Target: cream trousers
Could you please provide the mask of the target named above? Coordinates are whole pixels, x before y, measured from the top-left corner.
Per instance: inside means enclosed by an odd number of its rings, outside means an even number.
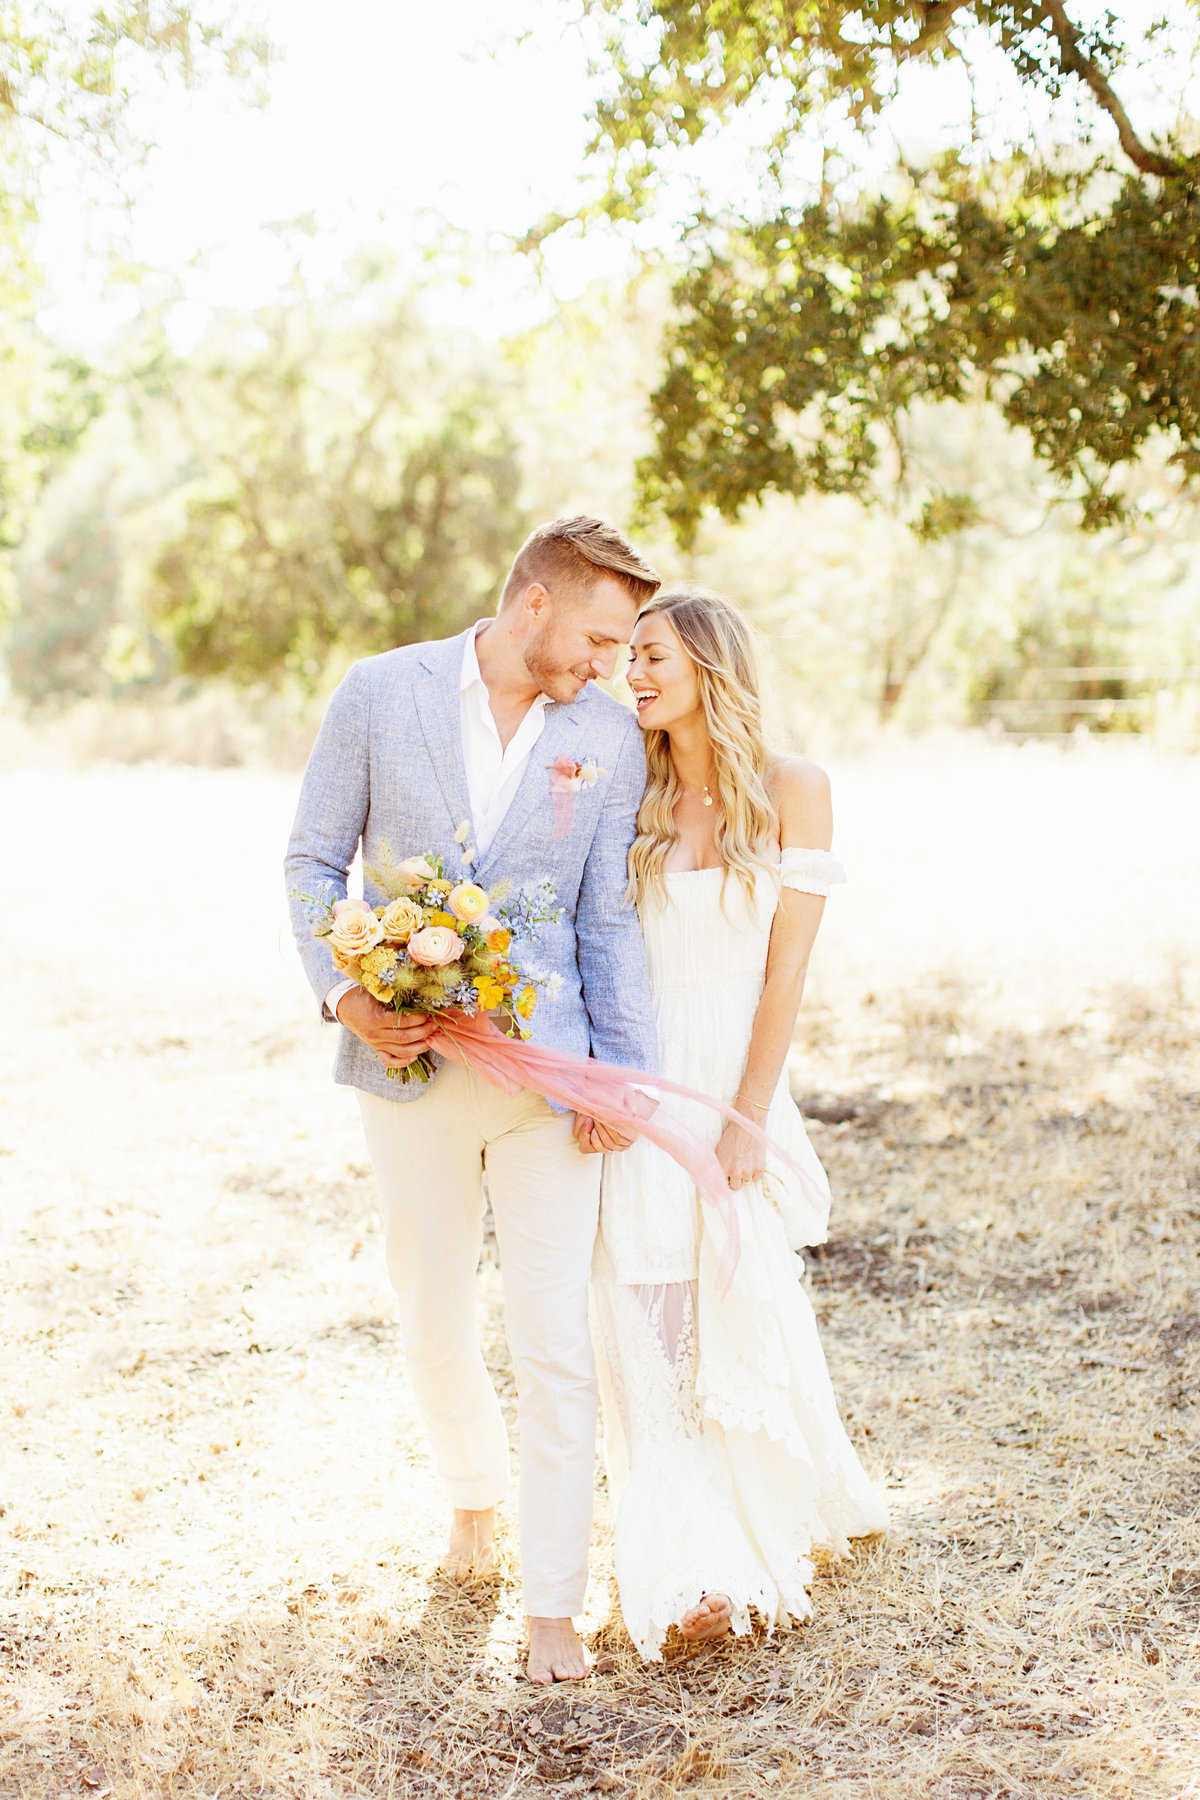
[[[573,1139],[571,1116],[555,1114],[541,1096],[527,1090],[511,1098],[456,1063],[443,1065],[424,1097],[399,1105],[360,1091],[357,1096],[379,1189],[389,1274],[396,1292],[408,1372],[424,1421],[434,1461],[455,1507],[484,1510],[502,1500],[508,1488],[508,1443],[501,1410],[482,1356],[476,1322],[476,1274],[482,1241],[484,1173],[495,1222],[504,1288],[506,1330],[516,1380],[520,1442],[519,1518],[525,1611],[534,1616],[567,1617],[583,1611],[591,1521],[597,1389],[588,1318],[588,1278],[597,1226],[601,1157],[582,1155]]]

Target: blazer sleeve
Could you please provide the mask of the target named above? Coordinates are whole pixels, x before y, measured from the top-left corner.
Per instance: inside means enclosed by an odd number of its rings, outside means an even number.
[[[344,978],[324,941],[315,936],[306,906],[298,894],[331,900],[346,897],[348,871],[356,853],[367,818],[370,795],[368,754],[370,714],[368,677],[363,663],[352,666],[333,696],[307,765],[284,865],[292,925],[303,967],[321,1007],[329,990]]]
[[[645,785],[645,754],[640,729],[631,721],[608,785],[608,790],[582,875],[575,920],[578,967],[589,1021],[592,1051],[598,1060],[658,1072],[657,1038],[648,986],[643,942],[636,910],[625,898],[628,853],[635,834],[635,821]]]

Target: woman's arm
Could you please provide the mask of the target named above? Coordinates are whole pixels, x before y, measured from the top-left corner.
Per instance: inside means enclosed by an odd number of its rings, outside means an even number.
[[[772,927],[764,987],[756,1012],[747,1058],[734,1108],[761,1127],[763,1123],[787,1056],[804,987],[810,955],[826,904],[822,898],[784,887]],[[832,813],[829,780],[819,767],[803,759],[793,757],[777,765],[769,786],[779,817],[782,849],[799,846],[828,851],[832,840]],[[758,1178],[765,1168],[765,1150],[760,1140],[731,1122],[724,1130],[715,1153],[734,1190]]]

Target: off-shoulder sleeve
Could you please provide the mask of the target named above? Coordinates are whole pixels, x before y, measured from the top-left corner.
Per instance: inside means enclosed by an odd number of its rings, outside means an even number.
[[[821,897],[828,897],[831,886],[847,882],[847,875],[843,863],[829,851],[804,847],[785,847],[781,852],[780,871],[781,886]]]

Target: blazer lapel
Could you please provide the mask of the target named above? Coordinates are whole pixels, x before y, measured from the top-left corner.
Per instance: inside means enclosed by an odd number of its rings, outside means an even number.
[[[498,858],[502,858],[505,844],[517,838],[540,808],[549,809],[551,805],[550,764],[560,755],[570,753],[581,722],[579,712],[571,705],[550,704],[546,710],[546,721],[542,732],[532,749],[528,763],[513,799],[498,828],[486,855],[481,861],[475,879],[482,880],[483,872]]]
[[[413,685],[414,704],[437,778],[455,831],[471,817],[461,735],[460,680],[466,636],[465,632],[455,638],[427,644],[421,659],[423,674]]]

